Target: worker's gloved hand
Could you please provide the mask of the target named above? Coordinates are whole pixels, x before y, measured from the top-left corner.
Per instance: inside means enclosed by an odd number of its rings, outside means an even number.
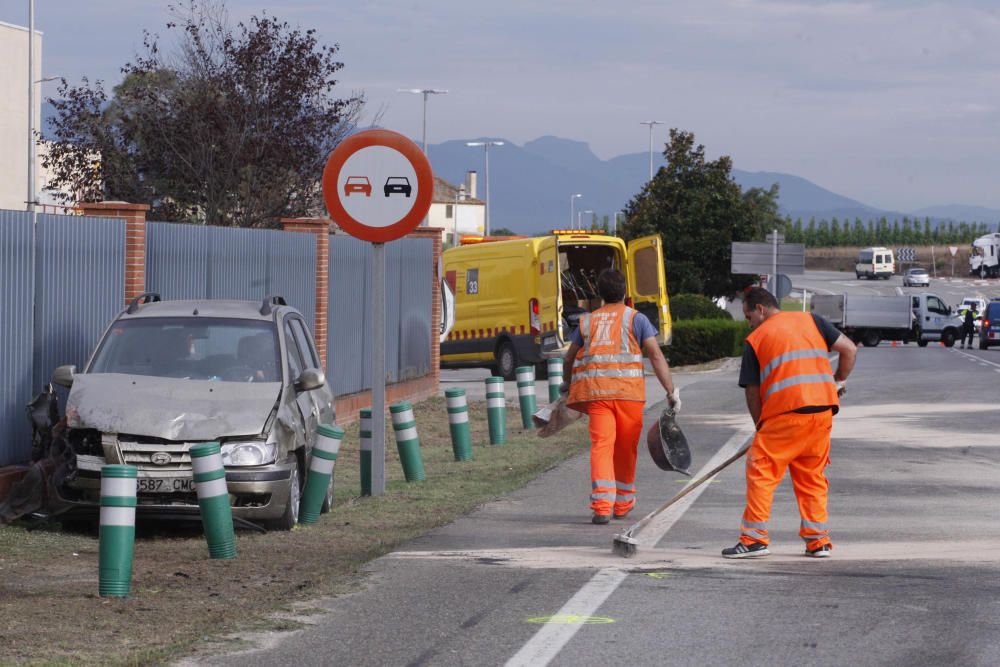
[[[839,381],[836,383],[837,389],[837,393],[838,397],[843,397],[847,393],[846,381]]]
[[[679,413],[681,409],[682,404],[679,393],[679,388],[675,387],[672,393],[668,394],[667,398],[670,408],[674,410],[675,413]]]
[[[568,395],[570,388],[570,383],[567,381],[563,381],[560,385],[559,389],[560,395],[564,396]]]

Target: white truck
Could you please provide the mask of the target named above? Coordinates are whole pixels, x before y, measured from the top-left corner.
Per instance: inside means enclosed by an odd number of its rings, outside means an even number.
[[[812,299],[812,312],[824,317],[856,343],[869,347],[875,347],[883,340],[915,341],[922,348],[932,341],[941,341],[946,347],[952,347],[961,335],[962,321],[937,295],[929,293],[904,295],[869,295],[851,294],[815,295]]]
[[[1000,233],[990,233],[977,238],[972,244],[972,251],[970,257],[970,274],[983,278],[1000,276]]]

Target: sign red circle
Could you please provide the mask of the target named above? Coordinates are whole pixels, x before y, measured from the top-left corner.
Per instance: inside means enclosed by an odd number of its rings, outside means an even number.
[[[328,211],[332,219],[349,234],[357,238],[374,243],[383,243],[403,237],[418,226],[430,210],[433,194],[433,176],[430,164],[423,152],[412,140],[396,132],[382,129],[364,131],[353,135],[342,141],[330,155],[325,166],[322,179],[323,196]],[[337,186],[341,170],[348,159],[357,152],[372,146],[382,146],[396,150],[406,158],[413,168],[417,179],[417,192],[413,206],[404,217],[392,225],[377,227],[368,225],[349,214],[341,202],[341,195]]]

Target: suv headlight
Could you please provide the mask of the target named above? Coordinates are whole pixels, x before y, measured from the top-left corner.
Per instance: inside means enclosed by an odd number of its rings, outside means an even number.
[[[221,444],[221,454],[223,465],[228,466],[255,466],[273,463],[276,459],[277,448],[275,443],[259,441],[235,441]]]

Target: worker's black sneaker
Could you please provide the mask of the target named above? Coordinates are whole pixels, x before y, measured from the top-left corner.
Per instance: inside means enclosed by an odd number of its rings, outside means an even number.
[[[770,555],[767,545],[762,543],[754,543],[750,545],[746,545],[739,541],[734,547],[726,548],[722,549],[722,556],[725,558],[737,559],[742,558],[749,558],[764,557]]]
[[[811,550],[806,549],[806,555],[816,558],[826,558],[832,556],[832,548],[830,544],[826,544]]]
[[[599,514],[595,513],[592,517],[592,524],[602,525],[610,523],[611,515],[609,514]]]

